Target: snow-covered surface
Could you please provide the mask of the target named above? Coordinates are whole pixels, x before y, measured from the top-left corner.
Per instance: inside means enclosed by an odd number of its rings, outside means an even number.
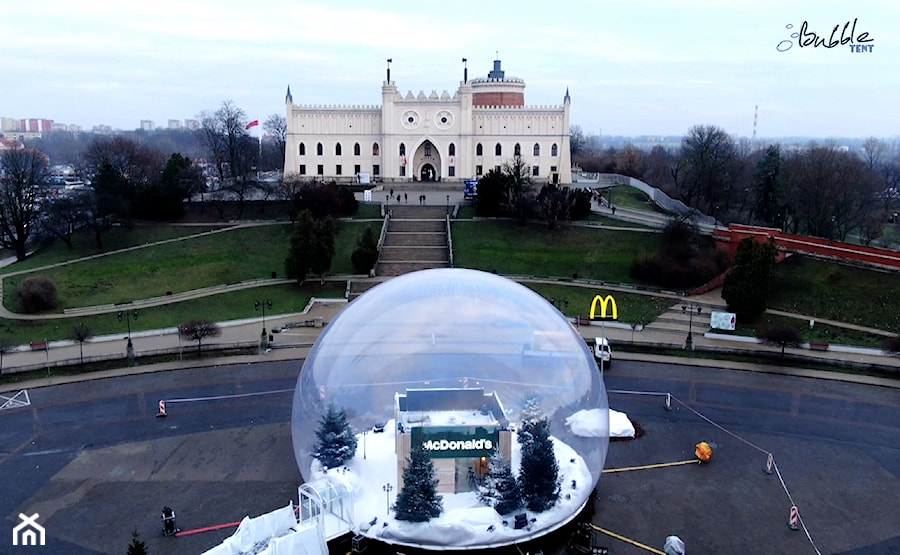
[[[575,435],[586,437],[601,437],[605,432],[604,423],[602,417],[602,409],[581,410],[565,420],[566,424]],[[635,429],[625,413],[608,409],[609,419],[609,437],[635,437]]]
[[[313,527],[299,528],[294,513],[293,503],[288,506],[254,518],[245,517],[234,534],[217,546],[205,552],[204,555],[274,555],[282,553],[289,553],[297,555],[318,555],[323,553],[324,546],[318,531]]]
[[[550,510],[537,514],[528,513],[529,527],[518,530],[514,529],[514,515],[499,515],[491,508],[480,503],[475,492],[444,494],[442,498],[444,511],[441,516],[425,523],[396,521],[387,506],[394,503],[397,492],[397,458],[394,452],[394,421],[387,422],[384,433],[367,433],[360,436],[356,457],[347,464],[345,469],[329,469],[328,473],[343,472],[354,485],[355,517],[354,529],[369,537],[392,543],[407,544],[436,549],[456,549],[503,545],[543,535],[567,523],[579,513],[592,490],[592,476],[582,458],[570,447],[555,439],[554,448],[559,466],[561,489],[560,499]],[[521,459],[518,441],[513,440],[511,468],[517,474]],[[312,471],[314,479],[321,476],[321,467],[314,463]],[[586,415],[572,417],[575,422]],[[391,485],[391,491],[385,491],[386,484]]]
[[[576,452],[560,441],[553,439],[560,474],[561,496],[555,506],[544,513],[528,514],[529,527],[514,529],[514,515],[498,515],[495,510],[480,503],[475,492],[442,495],[444,514],[426,523],[401,522],[394,519],[388,505],[393,504],[397,493],[397,459],[394,453],[394,421],[389,421],[381,433],[368,432],[359,435],[356,455],[345,467],[324,471],[318,463],[313,463],[312,480],[337,481],[353,500],[353,522],[349,523],[349,530],[390,543],[415,545],[433,549],[461,549],[503,545],[543,535],[567,523],[578,514],[589,496],[592,484],[590,471]],[[204,555],[268,555],[282,552],[303,555],[321,555],[318,532],[314,529],[298,527],[291,506],[253,519],[245,518],[234,535]],[[596,409],[579,411],[566,419],[566,424],[576,436],[593,437],[604,432],[602,413]],[[634,437],[634,429],[625,413],[609,410],[609,427],[612,437]],[[511,467],[516,474],[521,461],[519,444],[513,440]],[[328,529],[339,530],[345,527],[332,522],[334,516],[326,512],[321,519]],[[326,539],[333,535],[324,530]]]

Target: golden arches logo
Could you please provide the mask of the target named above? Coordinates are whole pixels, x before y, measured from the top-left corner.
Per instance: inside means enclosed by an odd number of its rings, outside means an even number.
[[[603,320],[618,320],[618,315],[617,304],[614,298],[610,295],[604,296],[598,295],[594,297],[591,305],[590,316],[591,320],[599,319]],[[596,315],[596,310],[598,302],[600,305],[600,314],[599,318]],[[606,310],[609,308],[611,309],[610,311]]]

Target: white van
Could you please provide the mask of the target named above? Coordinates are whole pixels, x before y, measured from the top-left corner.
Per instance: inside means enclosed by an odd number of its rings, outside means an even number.
[[[597,337],[594,342],[593,353],[598,365],[603,369],[607,369],[611,366],[612,358],[611,348],[606,337]]]

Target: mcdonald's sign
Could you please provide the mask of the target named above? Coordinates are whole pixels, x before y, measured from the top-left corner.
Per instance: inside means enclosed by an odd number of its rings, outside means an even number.
[[[615,299],[610,295],[604,296],[598,295],[594,297],[591,305],[590,314],[590,320],[618,320],[618,314],[617,305]],[[600,308],[600,313],[598,317],[596,314],[596,309],[599,302]]]

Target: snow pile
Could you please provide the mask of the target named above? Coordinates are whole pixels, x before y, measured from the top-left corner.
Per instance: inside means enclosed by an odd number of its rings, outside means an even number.
[[[580,410],[565,420],[566,424],[575,435],[583,437],[603,437],[606,432],[603,419],[602,409]],[[625,413],[609,409],[608,414],[609,437],[635,437],[635,429]]]
[[[293,505],[288,506],[254,518],[245,517],[241,522],[236,532],[217,546],[205,552],[204,555],[273,555],[277,553],[291,553],[299,555],[311,555],[323,553],[323,548],[318,532],[315,528],[307,528],[298,530]]]

